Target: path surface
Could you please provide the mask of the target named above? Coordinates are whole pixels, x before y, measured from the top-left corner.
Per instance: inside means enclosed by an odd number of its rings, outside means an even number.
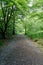
[[[34,45],[32,41],[28,39],[24,36],[21,35],[17,36],[19,35],[15,36],[15,39],[10,40],[12,41],[7,41],[5,42],[9,44],[7,45],[2,49],[0,51],[0,65],[43,65],[43,52],[39,51],[41,50],[39,49]]]

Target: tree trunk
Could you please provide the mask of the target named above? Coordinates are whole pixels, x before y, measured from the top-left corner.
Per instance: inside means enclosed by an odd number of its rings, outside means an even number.
[[[15,32],[15,12],[12,14],[14,14],[13,19],[13,35],[17,34]]]
[[[26,34],[26,23],[25,25],[25,36]]]
[[[5,39],[5,32],[2,33],[2,38]]]
[[[13,23],[13,35],[15,35],[15,20]]]

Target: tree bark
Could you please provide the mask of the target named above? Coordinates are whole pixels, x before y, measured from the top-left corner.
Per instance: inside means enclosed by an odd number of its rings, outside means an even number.
[[[13,22],[13,35],[15,35],[15,19]]]
[[[25,25],[25,36],[26,34],[26,23]]]
[[[3,32],[2,35],[2,39],[5,39],[5,32]]]

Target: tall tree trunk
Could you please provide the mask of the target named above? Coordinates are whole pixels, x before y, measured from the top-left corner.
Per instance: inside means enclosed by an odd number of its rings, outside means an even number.
[[[15,12],[12,14],[14,14],[13,19],[13,35],[17,34],[15,32]]]
[[[15,35],[15,21],[13,21],[13,35]]]
[[[25,36],[26,34],[26,23],[25,25]]]
[[[5,39],[5,32],[2,33],[2,38]]]

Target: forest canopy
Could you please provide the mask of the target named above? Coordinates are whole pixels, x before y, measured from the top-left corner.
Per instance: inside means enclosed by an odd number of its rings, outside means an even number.
[[[43,38],[43,0],[0,0],[0,38],[5,38],[9,36],[11,36],[17,34],[24,34],[28,36],[28,37],[35,38]]]

